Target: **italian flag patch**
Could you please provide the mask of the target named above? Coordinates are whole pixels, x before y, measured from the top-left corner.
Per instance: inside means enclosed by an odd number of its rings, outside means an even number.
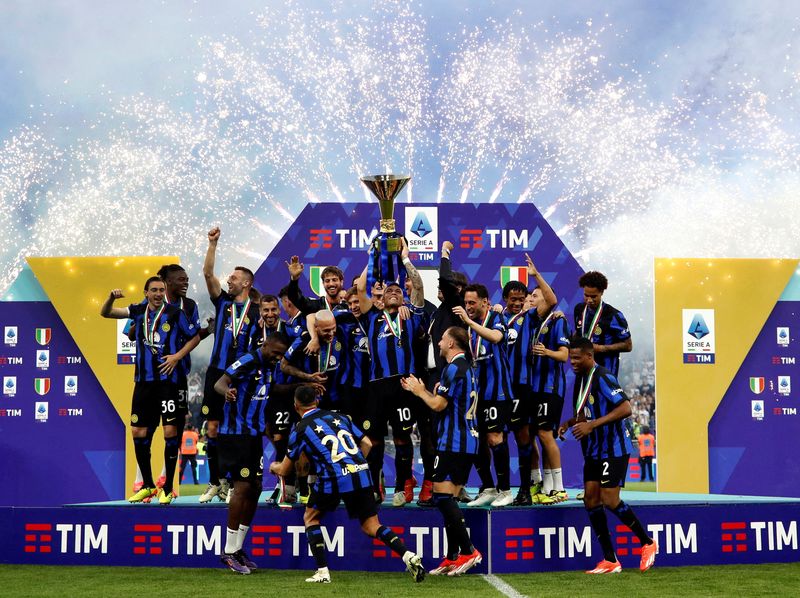
[[[500,271],[501,287],[505,287],[506,284],[511,281],[521,281],[527,288],[528,284],[528,273],[526,267],[508,266],[502,266]]]

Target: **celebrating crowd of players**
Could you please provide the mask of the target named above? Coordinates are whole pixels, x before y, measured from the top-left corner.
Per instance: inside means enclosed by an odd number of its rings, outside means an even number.
[[[207,452],[210,482],[199,501],[228,500],[227,534],[221,562],[236,573],[247,574],[258,567],[242,548],[262,491],[264,436],[268,437],[277,456],[268,468],[279,480],[269,501],[284,506],[304,502],[307,539],[318,568],[308,582],[330,582],[320,521],[343,500],[350,517],[359,519],[363,531],[398,554],[417,582],[426,575],[421,561],[392,530],[379,523],[377,509],[384,499],[384,444],[390,425],[395,457],[393,507],[402,507],[414,500],[412,429],[417,429],[424,472],[417,503],[440,510],[447,534],[448,554],[430,574],[460,575],[481,562],[482,555],[471,543],[459,505],[500,507],[558,503],[567,500],[557,439],[569,430],[582,444],[584,456],[584,503],[605,558],[590,573],[619,573],[605,512],[611,509],[638,537],[642,545],[641,570],[651,567],[657,548],[619,492],[625,480],[631,443],[625,422],[631,407],[616,379],[620,353],[632,350],[624,315],[601,299],[608,282],[599,272],[588,272],[579,281],[585,300],[575,308],[572,328],[556,307],[557,297],[526,254],[528,276],[535,288],[513,280],[502,289],[503,305],[491,306],[489,290],[452,268],[450,241],[442,245],[437,306],[425,300],[424,285],[403,241],[402,259],[408,274],[404,285],[389,280],[367,289],[367,267],[347,290],[342,270],[330,265],[320,273],[325,295],[317,300],[304,297],[297,283],[305,268],[296,256],[287,261],[288,284],[275,295],[256,292],[251,270],[235,267],[224,292],[214,270],[220,228],[209,231],[203,272],[216,316],[202,329],[196,303],[187,297],[188,278],[182,267],[170,264],[144,283],[144,302],[114,308],[122,292],[115,288],[101,308],[101,316],[130,320],[130,335],[136,342],[135,381],[130,423],[141,479],[129,501],[169,504],[176,498],[173,481],[185,413],[190,353],[205,336],[214,336],[201,410],[207,422]],[[159,423],[163,424],[165,469],[158,484],[152,480],[150,442]],[[567,360],[576,374],[572,416],[562,423]],[[516,442],[520,476],[516,497],[511,492],[509,431]],[[467,497],[464,487],[474,464],[481,482],[477,497]]]

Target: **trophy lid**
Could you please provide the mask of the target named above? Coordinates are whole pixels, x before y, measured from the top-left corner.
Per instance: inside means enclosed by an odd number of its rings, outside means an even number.
[[[361,178],[361,182],[368,188],[379,201],[393,201],[410,179],[409,175],[382,174],[366,176]]]

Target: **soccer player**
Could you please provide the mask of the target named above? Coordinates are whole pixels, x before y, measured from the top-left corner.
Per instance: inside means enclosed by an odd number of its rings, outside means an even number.
[[[226,540],[221,560],[228,568],[237,573],[248,574],[258,568],[243,549],[244,541],[255,513],[262,486],[263,470],[263,437],[266,432],[265,408],[269,397],[275,366],[287,349],[288,343],[286,338],[281,332],[268,336],[259,348],[248,353],[229,366],[214,386],[215,391],[224,397],[223,419],[219,428],[218,443],[220,472],[234,481],[233,491],[228,507]]]
[[[531,420],[542,448],[542,458],[544,475],[541,491],[534,495],[534,500],[540,504],[551,504],[565,501],[568,497],[563,485],[560,450],[556,440],[556,432],[560,424],[566,386],[566,378],[563,365],[568,360],[569,334],[566,319],[553,311],[553,305],[544,298],[547,293],[555,297],[551,289],[540,286],[533,290],[532,297],[533,310],[537,314],[538,322],[532,338],[533,361],[531,367],[532,396],[534,408]]]
[[[507,318],[509,363],[513,397],[509,426],[513,432],[517,444],[520,479],[519,491],[513,502],[514,506],[527,506],[533,503],[532,497],[541,493],[542,479],[539,463],[539,452],[536,443],[531,439],[530,426],[536,408],[532,385],[533,380],[531,371],[533,339],[534,333],[551,308],[557,304],[557,298],[536,268],[528,254],[526,256],[528,279],[536,280],[542,301],[535,308],[532,302],[526,310],[526,299],[529,295],[527,287],[521,281],[510,281],[504,287],[502,293],[505,306],[502,313]]]
[[[113,289],[99,311],[101,316],[114,319],[133,319],[136,335],[135,381],[130,422],[137,463],[143,478],[143,487],[130,497],[128,502],[142,502],[157,495],[159,504],[167,505],[174,501],[173,484],[180,443],[175,415],[178,401],[177,369],[184,358],[198,343],[197,328],[191,324],[182,309],[165,304],[166,285],[159,277],[150,277],[143,288],[147,303],[132,304],[126,308],[113,307],[114,300],[125,297],[120,289]],[[163,425],[165,443],[164,456],[166,467],[166,479],[163,487],[157,490],[152,476],[150,447],[152,435],[150,431],[158,426],[159,418]],[[179,350],[178,345],[182,338],[189,339]]]
[[[203,271],[210,298],[215,308],[214,343],[206,375],[202,411],[207,420],[207,453],[209,472],[209,483],[207,489],[200,497],[200,502],[205,503],[217,496],[222,500],[227,499],[228,481],[220,478],[217,457],[217,438],[219,426],[223,413],[224,399],[214,390],[214,386],[228,366],[249,352],[255,345],[258,322],[260,318],[258,299],[253,300],[251,294],[254,278],[253,273],[245,267],[237,266],[227,279],[228,292],[223,291],[219,280],[214,272],[217,245],[221,234],[219,227],[213,227],[208,234],[209,243],[203,266]]]
[[[579,285],[583,289],[584,301],[576,306],[574,311],[575,333],[592,340],[597,363],[608,369],[615,377],[618,373],[620,353],[632,351],[632,341],[627,321],[622,312],[603,301],[603,295],[608,286],[608,280],[601,272],[589,271],[579,278]]]
[[[402,260],[413,285],[411,297],[410,319],[402,320],[398,311],[404,306],[403,288],[395,281],[384,281],[384,309],[378,310],[366,295],[367,269],[362,272],[357,285],[361,316],[367,333],[370,356],[370,395],[368,408],[370,412],[368,436],[373,445],[370,455],[370,470],[377,486],[381,477],[387,421],[391,424],[395,451],[395,492],[392,498],[392,505],[399,508],[412,501],[416,482],[413,476],[413,448],[411,433],[418,411],[422,406],[420,400],[401,387],[400,378],[416,372],[412,340],[422,332],[424,325],[424,291],[422,279],[408,257],[408,247],[403,239]]]
[[[281,371],[290,377],[290,382],[295,380],[319,383],[324,386],[325,392],[319,399],[323,409],[339,409],[338,380],[338,370],[343,360],[344,342],[342,332],[338,329],[336,319],[332,311],[325,309],[314,313],[313,323],[314,337],[319,347],[317,354],[304,351],[312,339],[310,331],[303,332],[292,344],[281,361]]]
[[[365,534],[381,541],[402,559],[415,581],[421,582],[426,574],[420,557],[407,549],[401,538],[379,522],[373,497],[373,487],[365,454],[369,452],[371,443],[346,415],[320,409],[313,389],[301,388],[295,392],[295,407],[302,418],[291,432],[288,453],[282,462],[272,462],[269,470],[277,475],[287,475],[301,456],[305,454],[318,476],[304,514],[304,520],[308,541],[317,566],[317,571],[305,581],[315,583],[330,583],[331,579],[327,564],[327,555],[320,525],[324,514],[333,511],[342,500],[350,517],[358,519]]]
[[[658,546],[649,536],[631,508],[620,499],[620,488],[624,486],[632,445],[624,420],[631,415],[631,407],[628,399],[616,378],[609,370],[595,362],[593,343],[587,338],[576,335],[570,341],[569,360],[576,377],[574,391],[575,416],[559,426],[558,433],[561,438],[569,428],[576,439],[580,440],[584,457],[584,502],[592,528],[603,550],[604,559],[588,574],[621,573],[621,566],[615,555],[605,511],[609,508],[637,537],[641,544],[640,571],[646,571],[653,565]]]
[[[464,302],[466,308],[454,307],[453,312],[463,320],[470,329],[471,349],[478,381],[480,442],[476,468],[481,480],[480,494],[467,506],[481,506],[490,504],[494,507],[509,506],[513,501],[510,489],[510,458],[507,437],[505,430],[509,420],[513,397],[510,384],[509,365],[507,355],[507,330],[502,316],[489,308],[489,295],[485,285],[471,284],[465,288]],[[495,487],[491,469],[492,459],[497,473],[497,486]]]
[[[467,481],[478,450],[479,435],[477,427],[477,383],[468,355],[470,348],[468,333],[461,327],[455,326],[446,330],[439,343],[439,351],[447,363],[434,393],[429,392],[421,380],[413,376],[401,379],[403,387],[421,399],[433,410],[437,441],[433,477],[433,499],[444,519],[448,542],[448,553],[440,565],[431,571],[432,575],[458,575],[465,572],[482,561],[482,555],[471,543],[464,519],[456,500]]]
[[[299,287],[298,281],[303,269],[298,256],[292,256],[290,262],[286,262],[290,275],[290,281],[287,287],[289,300],[304,314],[308,315],[321,310],[329,310],[335,313],[339,311],[347,311],[347,305],[339,301],[339,295],[342,290],[344,278],[342,270],[335,266],[328,266],[323,269],[320,275],[326,295],[317,299],[308,299],[302,293]]]

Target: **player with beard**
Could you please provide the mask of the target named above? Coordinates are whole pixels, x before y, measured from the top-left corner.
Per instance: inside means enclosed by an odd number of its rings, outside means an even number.
[[[384,438],[387,433],[387,420],[391,425],[396,454],[395,459],[395,493],[392,498],[393,506],[400,507],[412,501],[416,482],[412,474],[413,448],[411,433],[418,410],[423,407],[420,400],[401,387],[400,379],[415,372],[414,354],[412,341],[421,331],[424,324],[424,290],[421,277],[409,259],[407,244],[403,240],[402,259],[413,285],[411,299],[410,318],[405,320],[400,317],[400,308],[404,306],[403,288],[396,282],[385,281],[383,310],[377,309],[366,294],[367,268],[362,272],[357,285],[362,322],[367,333],[370,358],[370,393],[368,407],[369,417],[365,419],[366,432],[373,445],[369,458],[372,480],[380,481],[384,450]]]
[[[443,516],[447,537],[448,552],[444,560],[431,574],[455,576],[465,572],[482,561],[482,554],[475,549],[470,540],[463,516],[456,502],[462,487],[467,481],[478,450],[479,437],[476,414],[477,406],[477,380],[468,355],[470,348],[468,333],[461,327],[453,326],[446,331],[439,343],[439,353],[448,361],[434,393],[429,392],[421,380],[413,376],[402,379],[403,388],[423,400],[433,410],[437,442],[433,476],[433,500]]]
[[[210,298],[215,308],[214,344],[206,376],[202,412],[207,420],[207,443],[206,447],[209,470],[209,482],[207,490],[200,496],[200,503],[208,502],[216,495],[222,500],[227,499],[228,481],[220,478],[217,457],[217,436],[225,401],[214,389],[215,384],[230,365],[256,347],[259,315],[258,300],[253,301],[251,295],[254,278],[253,273],[245,267],[237,266],[227,279],[228,292],[223,291],[219,280],[214,273],[217,246],[220,236],[220,228],[214,227],[208,233],[209,244],[203,267],[203,271]]]
[[[490,309],[488,291],[484,285],[473,284],[466,287],[464,297],[465,307],[454,307],[453,312],[463,320],[470,329],[471,348],[477,376],[479,401],[478,408],[481,439],[476,468],[481,479],[481,488],[478,496],[468,506],[481,506],[490,504],[494,507],[509,506],[513,501],[510,489],[510,457],[506,431],[512,406],[513,395],[511,390],[507,349],[507,331],[503,316]],[[492,460],[497,474],[497,486],[495,486],[491,470]]]
[[[320,275],[326,295],[317,299],[311,299],[304,297],[300,289],[298,281],[303,271],[303,268],[298,256],[292,256],[290,262],[286,262],[290,275],[290,281],[287,287],[289,300],[305,315],[313,314],[321,310],[329,310],[335,313],[347,311],[347,305],[339,301],[339,295],[343,288],[344,276],[342,270],[335,266],[328,266],[323,269]]]

